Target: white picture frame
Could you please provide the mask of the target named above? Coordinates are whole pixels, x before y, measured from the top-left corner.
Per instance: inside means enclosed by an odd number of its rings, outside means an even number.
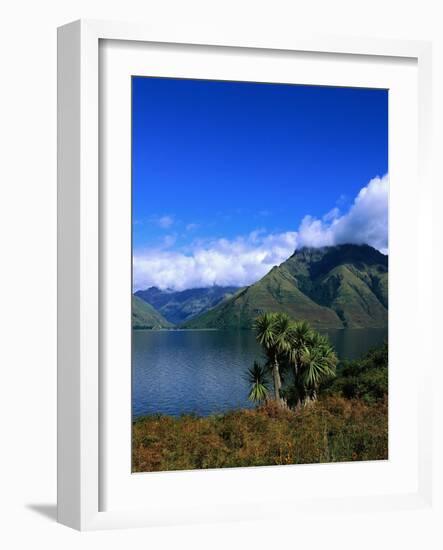
[[[385,59],[394,65],[397,61],[412,60],[417,74],[418,94],[414,90],[418,122],[414,127],[418,136],[417,160],[419,186],[414,173],[405,189],[405,207],[413,200],[414,183],[421,209],[417,227],[423,236],[431,234],[432,181],[430,175],[431,125],[431,47],[429,43],[417,42],[305,36],[270,38],[259,38],[246,34],[240,37],[224,33],[217,37],[187,36],[186,31],[170,33],[134,24],[93,21],[78,21],[59,28],[58,41],[58,185],[58,281],[58,522],[82,530],[249,518],[261,518],[267,502],[283,502],[278,492],[260,497],[250,496],[248,506],[228,493],[211,502],[210,488],[245,484],[244,490],[260,476],[285,482],[289,467],[245,470],[158,474],[151,478],[126,474],[134,491],[120,488],[121,493],[114,491],[111,506],[104,502],[103,484],[110,483],[120,475],[103,455],[110,452],[106,427],[108,393],[113,393],[118,382],[103,387],[103,359],[101,351],[104,309],[109,283],[103,284],[103,270],[108,260],[103,233],[110,229],[103,220],[118,201],[119,197],[104,199],[100,169],[101,148],[99,120],[102,107],[99,90],[101,63],[100,43],[111,40],[119,44],[174,44],[174,51],[189,48],[222,48],[231,55],[249,56],[254,52],[284,54],[300,52],[311,55],[328,55],[353,62],[357,59],[370,64],[372,60]],[[328,494],[313,490],[311,497],[285,498],[285,507],[275,506],[277,517],[299,510],[326,509],[332,505],[343,511],[358,507],[365,511],[431,507],[432,498],[431,402],[422,383],[415,387],[416,408],[413,412],[417,428],[416,445],[411,451],[414,458],[395,490],[394,485],[384,494],[369,491],[354,494],[351,488],[363,471],[354,469],[345,492],[340,494],[331,484]],[[416,315],[432,316],[432,288],[425,283],[426,271],[418,269],[412,282],[417,284]],[[169,494],[176,486],[183,499],[173,506],[152,497],[155,492]],[[416,253],[421,265],[427,265],[432,255],[432,246],[422,246]],[[140,506],[140,486],[151,486],[151,504]],[[382,473],[374,463],[371,475],[395,477],[395,460],[390,471]],[[422,367],[428,384],[431,376],[431,350]],[[334,475],[338,481],[349,464],[335,465]],[[116,421],[114,432],[122,434],[122,446],[127,445],[127,432],[120,432]],[[187,496],[193,489],[201,503],[200,507]],[[409,485],[405,481],[413,469],[417,474]],[[322,467],[322,479],[332,472]],[[203,69],[196,66],[194,76]]]

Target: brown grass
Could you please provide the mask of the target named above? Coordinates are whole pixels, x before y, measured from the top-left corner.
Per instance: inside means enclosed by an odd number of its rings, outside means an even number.
[[[278,410],[272,402],[255,410],[242,410],[230,412],[224,415],[206,417],[184,416],[178,418],[165,416],[149,416],[136,421],[133,425],[133,471],[138,472],[252,466],[316,463],[388,459],[388,409],[386,400],[370,405],[360,400],[337,397],[326,397],[298,411]]]

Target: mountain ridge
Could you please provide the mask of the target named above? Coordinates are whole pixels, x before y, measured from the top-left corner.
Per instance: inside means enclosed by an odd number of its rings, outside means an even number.
[[[263,278],[207,311],[182,323],[182,328],[251,328],[256,317],[266,311],[282,311],[297,319],[305,319],[317,328],[373,328],[386,327],[388,320],[388,257],[368,245],[344,244],[340,245],[318,248],[305,247],[297,250],[286,260],[278,266],[274,266]]]
[[[144,290],[139,290],[135,292],[135,296],[149,304],[165,318],[169,322],[178,325],[211,309],[224,300],[239,291],[241,287],[212,285],[214,286],[204,288],[202,287],[180,291],[169,290],[162,290],[157,287],[150,287]]]
[[[136,296],[132,295],[132,327],[135,329],[161,329],[172,328],[172,324],[165,319],[162,315],[149,304],[145,302]]]

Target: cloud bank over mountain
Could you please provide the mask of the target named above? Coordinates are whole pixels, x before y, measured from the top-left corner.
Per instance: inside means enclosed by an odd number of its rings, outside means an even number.
[[[298,248],[305,246],[318,247],[347,243],[360,244],[368,244],[384,253],[388,251],[388,198],[389,176],[373,178],[366,186],[361,189],[348,211],[342,214],[336,207],[319,219],[306,214],[297,230],[278,233],[268,233],[262,230],[258,230],[231,240],[217,239],[195,244],[188,253],[160,248],[134,252],[133,263],[133,286],[135,290],[156,286],[163,289],[169,288],[179,290],[216,285],[226,286],[230,285],[241,286],[249,285],[262,277],[275,265],[282,263]]]
[[[335,245],[347,243],[358,244],[368,244],[386,254],[388,249],[388,199],[389,175],[372,179],[367,186],[363,187],[358,194],[348,212],[342,215],[336,207],[319,220],[307,214],[302,221],[298,231],[297,240],[297,247],[309,246],[316,247]]]
[[[293,253],[296,247],[296,232],[290,232],[264,235],[257,232],[253,232],[245,237],[241,236],[234,240],[220,239],[209,242],[204,246],[198,246],[189,255],[179,252],[164,250],[149,250],[139,254],[134,254],[133,262],[134,276],[134,290],[156,286],[162,289],[169,288],[176,290],[211,286],[215,284],[222,286],[232,285],[237,286],[248,285],[264,276],[273,266],[280,263]]]

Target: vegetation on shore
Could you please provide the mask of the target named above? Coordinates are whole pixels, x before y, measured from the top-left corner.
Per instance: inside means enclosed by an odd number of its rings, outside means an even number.
[[[292,408],[280,407],[274,399],[260,400],[261,404],[256,409],[232,411],[225,414],[202,417],[187,415],[176,417],[156,415],[139,418],[133,424],[133,472],[295,464],[388,459],[388,349],[386,344],[379,349],[371,351],[362,359],[338,365],[335,378],[328,378],[319,385],[317,399]]]
[[[259,370],[259,365],[255,364],[254,369],[248,372],[251,389],[249,398],[258,402],[268,399],[268,391],[266,377],[267,371],[272,373],[275,404],[280,407],[288,406],[295,408],[316,400],[321,384],[335,376],[335,371],[338,359],[334,350],[326,337],[317,332],[305,321],[294,321],[286,313],[264,313],[255,320],[256,340],[262,347],[266,361],[263,369]],[[282,385],[286,378],[286,388]]]
[[[314,406],[304,407],[296,411],[278,408],[273,401],[252,410],[240,410],[208,417],[184,416],[178,418],[158,415],[139,419],[133,423],[133,471],[136,472],[295,464],[299,464],[388,459],[388,412],[386,399],[370,405],[363,401],[335,396],[320,398]]]
[[[336,377],[325,382],[321,388],[323,395],[337,395],[349,399],[356,399],[361,400],[366,404],[371,405],[379,403],[387,398],[388,394],[388,345],[386,341],[381,347],[369,351],[363,358],[353,361],[345,361],[340,364],[338,368]]]

